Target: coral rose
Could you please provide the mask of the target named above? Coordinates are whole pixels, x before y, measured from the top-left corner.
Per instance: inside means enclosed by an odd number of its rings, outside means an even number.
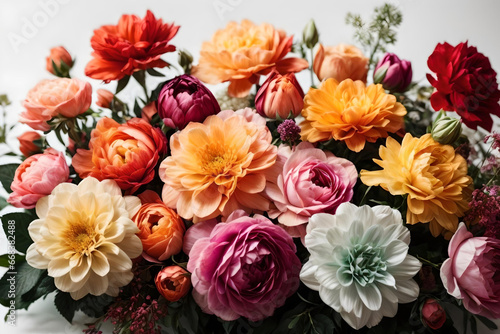
[[[307,60],[296,58],[283,58],[291,51],[293,36],[287,37],[285,31],[277,30],[270,24],[262,24],[258,26],[247,20],[243,20],[240,24],[233,22],[228,23],[225,29],[219,30],[214,34],[210,42],[204,42],[201,50],[199,64],[192,67],[192,75],[207,83],[212,84],[229,81],[228,94],[233,97],[243,97],[247,96],[253,84],[258,82],[260,76],[268,74],[274,69],[281,73],[298,72],[308,67]]]
[[[155,279],[155,284],[160,294],[167,300],[171,302],[177,301],[186,295],[189,291],[191,287],[191,283],[190,274],[185,270],[181,267],[177,266],[170,266],[162,269],[157,275]]]
[[[36,130],[47,131],[51,128],[46,122],[58,115],[61,115],[65,117],[72,118],[88,110],[90,106],[92,97],[91,98],[92,89],[90,84],[78,79],[59,78],[51,80],[43,80],[29,91],[23,103],[26,110],[20,114],[20,122],[28,125]]]
[[[69,168],[62,153],[48,147],[43,154],[39,154],[33,155],[23,161],[16,171],[11,186],[12,192],[7,200],[11,204],[15,207],[29,209],[34,208],[38,200],[43,197],[49,195],[56,186],[63,182],[69,182]]]
[[[34,154],[41,153],[42,153],[41,148],[41,147],[34,143],[37,140],[41,139],[41,135],[37,132],[33,131],[27,131],[16,138],[19,140],[20,146],[20,150],[25,157],[28,157]]]
[[[154,169],[158,161],[167,151],[167,141],[160,129],[152,127],[147,121],[139,118],[134,118],[121,125],[110,118],[102,118],[91,133],[91,138],[89,144],[89,150],[79,149],[73,159],[73,166],[81,178],[91,176],[100,180],[107,179],[114,179],[120,187],[130,193],[134,193],[141,185],[149,183],[154,177]]]
[[[175,51],[176,47],[168,43],[175,36],[179,28],[172,23],[164,24],[161,19],[157,20],[152,12],[148,10],[145,17],[141,19],[134,15],[122,15],[117,25],[106,25],[94,31],[94,35],[91,39],[91,45],[94,51],[92,54],[93,58],[86,66],[85,73],[89,77],[107,82],[120,79],[137,71],[157,67],[161,68],[170,65],[159,57],[165,53]]]
[[[493,69],[488,58],[477,51],[476,47],[468,46],[467,43],[461,43],[454,47],[447,43],[438,44],[428,60],[429,69],[436,74],[436,78],[427,73],[427,79],[436,90],[432,95],[430,99],[433,109],[438,110],[455,111],[460,115],[463,122],[470,128],[476,130],[478,125],[491,132],[493,123],[491,114],[500,117],[500,107],[499,103],[500,95],[496,78],[497,74]]]
[[[366,82],[368,70],[368,58],[364,56],[362,52],[357,47],[350,45],[340,44],[336,46],[324,47],[320,44],[315,56],[313,67],[314,72],[321,81],[328,78],[332,78],[340,82],[346,79],[359,80]]]
[[[407,113],[405,107],[397,101],[395,96],[386,94],[381,85],[370,85],[366,88],[364,82],[347,79],[339,83],[334,79],[326,79],[318,89],[311,88],[304,98],[304,108],[301,115],[306,119],[300,123],[302,140],[312,142],[325,141],[332,139],[344,141],[350,150],[358,152],[364,148],[366,141],[373,142],[380,138],[386,138],[389,133],[395,133],[404,128],[403,116]]]
[[[171,136],[170,141],[171,155],[161,163],[159,173],[161,179],[165,182],[162,198],[170,208],[176,208],[180,216],[186,219],[192,219],[196,222],[216,217],[222,214],[226,217],[237,209],[265,211],[269,209],[269,200],[262,195],[268,176],[266,170],[276,162],[277,149],[272,143],[272,137],[263,118],[249,108],[236,112],[229,110],[223,111],[216,115],[210,116],[202,123],[189,123],[187,127]]]
[[[148,260],[152,257],[154,261],[164,261],[182,250],[182,242],[185,229],[185,225],[181,218],[174,210],[167,207],[156,193],[150,190],[148,190],[138,196],[141,199],[142,205],[133,219],[141,231],[137,233],[142,243],[144,252],[143,256]]]
[[[312,144],[302,142],[293,151],[287,146],[279,146],[277,163],[271,168],[272,174],[278,176],[268,182],[265,191],[277,208],[268,212],[270,218],[277,218],[280,223],[286,226],[290,234],[295,237],[304,237],[307,222],[312,215],[320,212],[334,214],[337,208],[341,203],[350,201],[353,195],[353,188],[357,180],[357,171],[354,165],[346,159],[335,157],[331,152],[327,152],[314,148]]]
[[[489,318],[500,318],[500,274],[500,240],[495,238],[483,237],[474,237],[467,229],[464,223],[461,223],[457,231],[451,240],[448,249],[449,258],[442,265],[440,271],[443,284],[449,294],[456,298],[463,300],[464,307],[473,314],[477,314]]]
[[[374,162],[384,169],[373,171],[361,170],[360,175],[361,181],[368,186],[379,185],[393,195],[407,195],[407,215],[406,220],[407,224],[428,223],[433,237],[443,232],[448,239],[456,230],[458,225],[458,217],[462,217],[468,209],[468,202],[472,192],[471,188],[472,180],[467,174],[467,162],[463,157],[456,153],[452,146],[440,144],[432,139],[431,135],[427,134],[419,138],[415,138],[407,132],[401,144],[392,138],[387,138],[386,147],[381,146],[379,150],[380,160],[374,158]]]
[[[46,67],[47,71],[55,75],[63,77],[68,77],[69,71],[73,65],[73,60],[71,56],[67,50],[63,46],[59,46],[51,49],[50,54],[46,59]]]
[[[191,278],[193,285],[193,297],[204,312],[215,315],[226,321],[232,321],[242,316],[247,318],[251,321],[258,321],[272,315],[275,309],[283,305],[286,299],[296,291],[299,285],[299,275],[301,264],[296,254],[296,247],[291,237],[280,227],[274,224],[268,219],[262,216],[248,217],[242,211],[237,211],[230,216],[226,223],[219,223],[212,230],[203,228],[204,222],[193,226],[186,232],[186,239],[195,238],[194,244],[189,253],[188,269],[192,274]]]

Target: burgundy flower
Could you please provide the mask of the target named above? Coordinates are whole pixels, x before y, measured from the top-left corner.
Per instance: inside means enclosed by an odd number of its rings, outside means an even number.
[[[500,107],[498,103],[500,95],[496,78],[497,73],[493,70],[487,57],[477,51],[476,47],[468,46],[467,43],[461,43],[454,47],[447,43],[437,45],[434,51],[428,59],[428,68],[436,74],[436,78],[427,73],[428,80],[436,89],[430,100],[433,108],[437,110],[456,111],[461,117],[463,122],[470,128],[476,130],[478,125],[491,132],[493,122],[490,114],[500,116]]]
[[[217,114],[220,110],[220,106],[213,95],[197,78],[187,75],[182,75],[166,82],[160,92],[157,103],[157,107],[159,115],[168,127],[182,129],[190,122],[203,122],[208,116]]]
[[[422,307],[421,314],[423,323],[430,328],[434,330],[441,328],[446,321],[446,314],[444,310],[440,304],[434,299],[428,298],[424,303]]]

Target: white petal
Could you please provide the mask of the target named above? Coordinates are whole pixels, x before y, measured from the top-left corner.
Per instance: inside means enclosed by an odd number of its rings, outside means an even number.
[[[58,258],[56,259],[52,259],[48,264],[48,275],[52,277],[57,277],[65,275],[70,271],[71,267],[69,265],[69,261],[66,259],[62,258]]]
[[[356,289],[355,284],[352,284],[351,286],[345,287],[340,288],[340,303],[345,312],[350,312],[353,310],[356,298],[357,299],[359,299],[359,295]]]
[[[82,257],[82,261],[81,261],[80,265],[79,265],[75,267],[70,270],[70,276],[72,281],[77,282],[81,281],[82,279],[88,275],[90,268],[90,260],[86,257]]]
[[[420,261],[416,258],[410,255],[407,255],[403,262],[399,263],[398,265],[389,267],[387,271],[393,275],[397,280],[406,280],[414,277],[421,267]]]
[[[408,251],[408,245],[400,240],[394,240],[388,244],[385,248],[384,254],[383,256],[388,266],[394,266],[398,265],[404,261],[407,255]]]
[[[334,215],[323,213],[317,213],[319,214],[315,214],[309,218],[309,222],[307,228],[307,233],[309,234],[312,230],[322,228],[328,229],[335,225],[335,220],[336,220]]]
[[[418,297],[419,291],[419,287],[417,283],[412,279],[411,280],[403,281],[398,281],[397,284],[396,289],[396,294],[400,303],[408,303],[413,301]]]
[[[338,312],[340,311],[342,307],[340,301],[340,289],[326,289],[325,287],[321,286],[319,289],[320,298],[321,298],[323,302]]]
[[[140,209],[141,205],[141,201],[138,197],[134,196],[125,196],[124,198],[127,210],[129,213],[131,219],[137,212]]]
[[[49,261],[48,259],[44,257],[37,251],[35,242],[29,246],[29,247],[26,254],[26,260],[30,266],[31,266],[38,269],[45,269],[48,267]]]
[[[339,285],[339,281],[337,278],[337,274],[338,266],[334,266],[326,264],[321,264],[323,265],[319,265],[316,271],[315,276],[321,285],[328,289],[334,289],[338,287]]]
[[[363,287],[358,284],[355,284],[358,293],[360,298],[363,302],[365,306],[369,309],[373,311],[380,309],[382,301],[382,296],[380,291],[375,284],[368,284]]]
[[[383,315],[381,311],[379,310],[375,312],[371,312],[369,318],[366,322],[366,326],[369,328],[373,327],[379,324],[383,317]]]
[[[318,281],[315,277],[315,273],[318,267],[319,266],[313,265],[312,261],[307,261],[303,266],[300,272],[300,278],[303,283],[309,288],[316,291],[319,291],[320,287],[320,285]]]
[[[101,277],[107,275],[110,269],[110,266],[108,261],[106,257],[99,251],[93,251],[91,257],[92,255],[92,260],[91,267],[94,272]]]

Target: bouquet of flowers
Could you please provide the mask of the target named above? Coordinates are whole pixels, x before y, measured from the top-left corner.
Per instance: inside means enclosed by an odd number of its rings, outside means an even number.
[[[10,194],[4,202],[22,210],[1,217],[10,247],[0,262],[8,270],[0,281],[0,304],[18,310],[53,292],[56,307],[70,323],[78,310],[96,319],[84,332],[97,334],[105,321],[113,324],[115,333],[457,333],[450,312],[463,312],[464,327],[475,330],[478,320],[491,329],[497,326],[489,319],[500,318],[500,134],[493,132],[493,116],[500,116],[500,89],[488,58],[466,42],[456,45],[438,44],[428,59],[428,85],[412,83],[412,64],[389,51],[403,16],[392,4],[378,7],[369,23],[354,13],[346,16],[361,49],[352,45],[325,46],[319,43],[319,32],[311,20],[298,40],[269,24],[257,25],[249,21],[231,22],[202,45],[197,65],[188,51],[179,51],[178,64],[169,64],[160,57],[177,49],[172,43],[180,26],[164,22],[148,10],[144,18],[124,14],[117,24],[98,27],[91,40],[93,59],[85,66],[85,76],[108,83],[117,81],[115,92],[99,88],[93,105],[91,83],[71,76],[74,59],[63,46],[51,49],[46,69],[58,78],[41,81],[27,93],[19,121],[34,129],[19,136],[22,163],[1,166],[0,181]],[[144,90],[128,102],[121,95],[132,77]],[[294,73],[310,71],[310,82],[299,83]],[[215,95],[204,84],[225,84]],[[2,107],[9,102],[3,95]]]

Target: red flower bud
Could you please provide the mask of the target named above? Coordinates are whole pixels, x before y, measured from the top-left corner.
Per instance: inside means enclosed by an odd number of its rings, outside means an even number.
[[[436,330],[442,327],[446,320],[446,314],[444,310],[440,304],[434,299],[427,299],[424,303],[422,307],[421,313],[422,321],[425,325],[432,329]]]

